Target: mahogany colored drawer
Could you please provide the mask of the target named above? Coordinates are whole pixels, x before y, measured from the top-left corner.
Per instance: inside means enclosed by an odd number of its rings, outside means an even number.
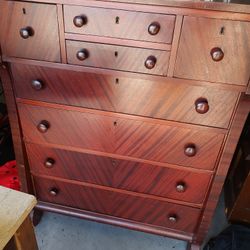
[[[196,226],[201,211],[198,209],[157,200],[119,192],[115,192],[84,185],[79,182],[75,183],[71,183],[70,181],[57,180],[56,178],[49,178],[51,179],[34,177],[36,193],[38,200],[54,203],[67,206],[113,216],[139,222],[173,229],[192,233]]]
[[[153,81],[131,78],[117,77],[108,75],[104,75],[42,67],[19,64],[12,64],[12,72],[14,79],[15,92],[18,97],[29,99],[49,102],[77,106],[114,112],[130,114],[172,120],[209,126],[227,128],[229,124],[238,96],[238,92],[223,89],[172,83],[171,81],[166,82]]]
[[[3,27],[2,29],[3,33],[2,50],[3,55],[7,56],[33,59],[57,62],[61,62],[60,54],[59,33],[57,19],[57,10],[56,5],[48,4],[31,3],[16,1],[3,1],[1,7],[4,8],[2,12]]]
[[[61,106],[55,106],[48,104],[44,107],[19,103],[18,107],[25,140],[29,142],[40,143],[51,143],[76,147],[111,153],[138,158],[187,166],[204,169],[213,169],[224,137],[224,131],[211,129],[195,126],[175,126],[171,123],[164,124],[154,123],[151,121],[139,120],[135,117],[126,118],[119,118],[108,113],[99,114],[95,111],[80,109],[71,110],[68,106],[66,110],[61,109]]]
[[[184,78],[201,80],[215,82],[219,82],[232,84],[247,85],[249,80],[250,74],[249,67],[250,69],[250,23],[237,21],[214,19],[195,17],[184,17],[184,19],[178,52],[174,75],[180,78]]]
[[[82,181],[136,192],[150,194],[178,200],[202,204],[212,175],[208,173],[202,173],[190,172],[186,170],[174,169],[130,161],[122,160],[94,155],[80,153],[72,151],[68,151],[60,149],[46,147],[27,143],[26,147],[32,173],[59,177],[67,179]]]
[[[66,40],[67,58],[67,62],[70,64],[81,65],[85,66],[126,71],[143,73],[159,75],[166,75],[168,68],[170,52],[168,51],[148,49],[122,46],[105,44]]]
[[[175,23],[175,15],[167,15],[146,13],[140,12],[119,10],[115,9],[97,8],[81,6],[64,5],[65,32],[72,33],[76,33],[88,35],[93,35],[126,39],[155,42],[160,43],[172,43],[173,32]]]

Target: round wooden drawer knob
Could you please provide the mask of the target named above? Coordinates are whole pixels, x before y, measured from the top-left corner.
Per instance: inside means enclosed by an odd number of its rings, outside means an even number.
[[[159,33],[160,29],[160,24],[156,22],[154,22],[150,24],[148,28],[148,33],[151,35],[155,35]]]
[[[215,47],[217,48],[213,48],[210,53],[213,60],[217,62],[222,60],[224,56],[224,53],[221,48]]]
[[[170,215],[168,218],[168,220],[172,223],[176,223],[177,221],[177,216],[175,215]]]
[[[200,114],[204,114],[208,112],[209,110],[209,105],[207,99],[203,98],[200,98],[196,100],[195,105],[196,112]]]
[[[55,162],[55,160],[51,158],[47,158],[45,162],[44,161],[44,166],[47,168],[52,168],[54,166]]]
[[[181,193],[184,192],[185,192],[186,188],[186,184],[182,182],[181,183],[177,183],[176,187],[176,191]]]
[[[49,191],[50,195],[53,196],[57,196],[59,192],[57,188],[51,188]]]
[[[33,89],[37,90],[41,90],[44,86],[42,81],[40,80],[32,80],[31,86],[32,84]]]
[[[196,151],[196,146],[193,144],[189,144],[185,146],[184,151],[185,155],[189,157],[192,157],[196,155],[197,149]]]
[[[39,131],[39,132],[43,133],[47,132],[50,126],[48,122],[46,121],[42,121],[38,124],[37,128]]]
[[[89,54],[87,50],[85,49],[78,51],[76,57],[77,55],[78,60],[82,61],[86,60],[89,56]]]
[[[24,39],[28,39],[30,37],[34,35],[34,32],[32,28],[31,27],[27,27],[25,28],[21,28],[19,32],[21,37]]]
[[[73,20],[73,22],[75,26],[80,28],[81,27],[87,24],[87,17],[85,16],[75,16]]]
[[[145,67],[148,69],[153,69],[155,67],[157,60],[154,56],[150,56],[146,59],[145,63]]]

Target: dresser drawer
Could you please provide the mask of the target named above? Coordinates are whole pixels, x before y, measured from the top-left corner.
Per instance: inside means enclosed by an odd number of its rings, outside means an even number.
[[[247,85],[250,77],[250,22],[245,22],[235,21],[193,17],[185,17],[184,19],[177,57],[176,65],[174,74],[176,77],[201,80],[243,85]]]
[[[173,169],[169,168],[129,161],[122,160],[94,155],[86,154],[41,146],[34,144],[26,144],[27,152],[30,164],[31,170],[34,174],[53,176],[62,178],[87,182],[140,193],[144,193],[189,202],[202,204],[211,178],[211,174],[205,173],[197,173],[184,170]]]
[[[3,1],[2,5],[4,14],[3,19],[3,32],[2,51],[3,55],[8,56],[42,60],[56,62],[60,62],[60,52],[59,35],[57,19],[57,10],[56,5],[21,2],[9,1]]]
[[[41,201],[49,202],[67,206],[78,208],[103,214],[131,220],[148,224],[150,224],[182,231],[191,232],[195,229],[200,213],[199,209],[178,205],[156,200],[118,192],[109,191],[83,185],[70,183],[70,181],[59,181],[55,179],[40,178],[36,177],[34,179],[37,198]]]
[[[80,109],[78,111],[68,110],[64,110],[58,107],[54,108],[43,107],[23,104],[18,105],[24,136],[26,141],[37,143],[51,143],[83,148],[139,158],[155,161],[169,163],[206,169],[213,169],[224,137],[224,133],[218,133],[205,128],[197,127],[197,129],[193,128],[186,128],[160,124],[132,119],[119,118],[106,113],[102,115]]]
[[[23,98],[76,106],[109,111],[164,119],[197,124],[209,126],[227,128],[229,124],[238,96],[238,92],[213,88],[183,84],[161,81],[152,81],[132,78],[128,78],[88,73],[77,72],[44,67],[33,66],[18,64],[12,64],[12,71],[14,78],[14,84],[17,96]],[[206,100],[208,109],[198,109],[198,105],[204,103],[203,108],[206,107]]]
[[[168,51],[156,50],[121,46],[105,44],[85,42],[81,42],[68,40],[66,41],[67,57],[67,61],[69,64],[73,64],[94,67],[110,69],[126,71],[143,73],[159,75],[166,75],[168,68],[170,52]]]
[[[65,32],[110,37],[129,39],[162,43],[171,43],[172,41],[175,19],[175,15],[168,15],[154,14],[139,12],[111,9],[80,6],[76,6],[64,5]]]

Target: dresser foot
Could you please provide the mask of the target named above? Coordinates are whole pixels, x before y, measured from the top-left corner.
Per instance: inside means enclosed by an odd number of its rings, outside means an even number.
[[[197,244],[193,243],[189,243],[187,247],[187,250],[201,250],[201,246]]]
[[[43,211],[39,209],[34,209],[32,219],[33,225],[36,226],[40,223],[41,220],[43,215]]]

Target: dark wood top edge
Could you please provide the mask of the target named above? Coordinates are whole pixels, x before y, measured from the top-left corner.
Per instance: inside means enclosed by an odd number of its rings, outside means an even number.
[[[158,12],[163,14],[198,15],[205,15],[210,16],[216,18],[224,18],[240,20],[249,20],[250,9],[250,5],[233,3],[214,2],[196,1],[189,1],[159,0],[76,0],[72,1],[66,0],[24,0],[27,2],[53,3],[56,4],[81,5],[91,6],[95,7],[114,8],[124,9],[131,10],[135,10],[134,6],[137,5],[136,10],[139,11]],[[232,13],[239,14],[237,15],[232,15]]]
[[[203,207],[203,204],[199,204],[190,202],[177,200],[163,197],[150,194],[142,193],[135,192],[122,189],[115,188],[91,183],[89,183],[81,181],[66,179],[59,177],[45,175],[39,174],[32,172],[32,175],[39,178],[50,180],[54,180],[70,184],[72,184],[80,186],[95,188],[101,190],[109,191],[117,193],[124,194],[132,196],[154,200],[176,204],[190,207],[194,208],[199,209]]]
[[[163,81],[167,83],[178,84],[186,84],[194,86],[200,86],[218,89],[221,89],[229,91],[241,92],[245,92],[247,87],[245,86],[228,84],[220,83],[215,83],[195,80],[183,79],[175,78],[160,76],[144,74],[129,72],[120,71],[104,69],[100,68],[89,67],[74,65],[58,63],[54,63],[50,62],[25,59],[10,57],[3,57],[4,61],[11,63],[23,64],[28,65],[44,67],[48,67],[58,69],[74,71],[79,72],[83,72],[97,74],[109,75],[113,76],[120,77],[135,79],[143,79],[151,81]]]
[[[196,169],[196,168],[178,165],[153,161],[133,157],[129,156],[119,155],[110,153],[87,149],[69,146],[57,144],[45,143],[41,143],[33,142],[26,140],[25,139],[26,144],[35,144],[46,147],[71,151],[88,154],[118,159],[120,160],[124,160],[138,162],[148,164],[156,166],[164,167],[172,169],[183,170],[195,173],[207,174],[211,175],[215,172],[212,170],[200,169]]]
[[[184,232],[179,232],[169,229],[145,224],[137,222],[106,215],[100,214],[93,212],[78,209],[64,206],[56,204],[52,204],[47,202],[38,201],[36,208],[50,212],[58,213],[62,214],[76,217],[102,223],[109,224],[116,226],[126,227],[127,229],[136,230],[148,233],[170,237],[182,240],[188,241],[192,241],[193,236],[192,234],[188,234]]]

